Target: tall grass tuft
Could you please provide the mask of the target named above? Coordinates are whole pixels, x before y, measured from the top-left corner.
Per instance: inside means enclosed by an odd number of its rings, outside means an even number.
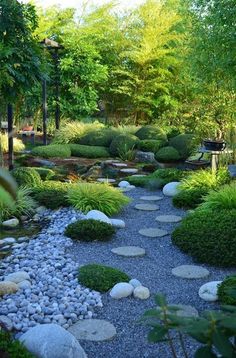
[[[204,202],[200,205],[199,209],[202,210],[214,210],[218,211],[226,209],[227,210],[236,209],[236,184],[234,183],[233,183],[229,185],[226,185],[215,191],[210,191],[208,195],[203,198]]]
[[[57,131],[55,132],[55,136],[53,142],[55,144],[63,144],[74,143],[78,143],[79,139],[81,138],[91,131],[94,131],[102,128],[103,126],[104,125],[98,122],[89,123],[85,123],[77,121],[73,121],[75,122],[69,122],[67,123]]]

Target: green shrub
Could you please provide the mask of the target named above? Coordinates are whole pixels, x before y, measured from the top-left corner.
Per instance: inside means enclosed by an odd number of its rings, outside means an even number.
[[[194,149],[196,145],[194,141],[194,136],[191,134],[180,134],[175,137],[171,138],[169,142],[170,144],[170,146],[174,147],[178,152],[180,155],[181,159],[186,159],[192,154]]]
[[[232,184],[221,187],[216,191],[210,191],[208,195],[204,198],[204,202],[200,207],[205,210],[211,209],[214,210],[222,210],[226,209],[230,210],[232,209],[236,209],[236,184],[233,182]]]
[[[29,352],[28,351],[23,345],[20,341],[16,340],[15,341],[9,333],[2,330],[0,332],[0,356],[3,358],[34,358],[35,356]]]
[[[151,152],[155,153],[166,143],[162,140],[147,139],[145,140],[140,140],[138,144],[138,149],[145,152]]]
[[[84,286],[97,291],[102,292],[106,292],[112,288],[116,284],[120,282],[128,282],[130,279],[128,275],[117,269],[107,266],[95,264],[89,264],[79,268],[78,281]]]
[[[149,176],[138,177],[140,176],[134,177],[136,176],[129,176],[124,179],[126,180],[132,185],[138,186],[141,187],[145,187],[148,181],[150,176],[148,175]]]
[[[20,186],[28,186],[32,187],[37,186],[41,184],[41,180],[40,176],[37,171],[33,168],[25,167],[21,167],[19,168],[13,169],[11,173],[12,175]]]
[[[86,219],[88,220],[80,220],[74,223],[68,225],[65,231],[65,235],[73,239],[79,240],[82,241],[108,241],[112,236],[115,232],[115,231],[114,227],[110,224],[103,222],[91,219]]]
[[[117,189],[105,183],[82,183],[71,186],[68,191],[68,200],[76,209],[81,210],[84,214],[91,210],[99,210],[106,214],[110,216],[116,214],[121,210],[123,206],[129,203],[129,199],[121,192]]]
[[[60,128],[60,130],[56,131],[55,136],[53,142],[55,144],[61,144],[78,143],[79,140],[89,132],[98,130],[102,128],[103,126],[104,125],[98,122],[89,123],[85,123],[77,121],[73,121],[75,122],[68,122],[64,124],[65,125]]]
[[[217,187],[227,183],[230,182],[230,176],[228,170],[225,168],[221,168],[217,171],[207,170],[200,170],[192,172],[189,176],[182,180],[180,187],[181,190],[187,190],[197,188],[203,188],[203,189],[207,188],[208,190],[217,188]]]
[[[236,219],[235,221],[236,214],[236,210],[209,211],[196,210],[192,213],[182,220],[181,224],[176,228],[172,234],[172,240],[174,244],[200,262],[212,265],[228,267],[236,265]]]
[[[234,275],[227,277],[218,287],[218,297],[221,304],[228,305],[235,305],[236,307],[236,296],[232,294],[232,291],[236,292],[236,275]]]
[[[68,145],[64,145],[53,144],[46,146],[41,146],[35,147],[32,151],[32,155],[45,158],[51,158],[55,157],[60,158],[69,158],[71,155],[71,151],[69,146]]]
[[[149,175],[141,177],[130,176],[126,177],[126,179],[129,183],[133,185],[142,187],[146,187],[151,190],[159,189],[163,187],[166,184],[173,181],[178,181],[182,179],[182,178],[186,176],[186,172],[178,169],[173,168],[170,168],[166,169],[157,169],[156,171]]]
[[[0,132],[0,152],[7,153],[8,151],[8,134],[1,134]],[[13,138],[13,150],[15,153],[23,151],[25,148],[25,146],[21,139],[15,138]]]
[[[10,206],[0,201],[0,222],[10,218],[15,217],[19,218],[24,215],[30,216],[33,214],[35,207],[36,209],[36,204],[34,200],[32,199],[31,194],[32,192],[30,188],[26,187],[20,187],[17,192],[17,196],[15,202],[13,202]]]
[[[101,146],[91,146],[76,144],[70,144],[71,154],[71,155],[76,157],[93,158],[105,158],[110,156],[109,149]]]
[[[173,205],[178,208],[189,209],[194,209],[202,203],[204,199],[204,196],[208,193],[208,189],[203,187],[201,188],[195,188],[187,190],[182,190],[172,198]]]
[[[157,161],[165,163],[166,161],[166,163],[170,162],[174,162],[180,160],[181,158],[177,150],[174,148],[170,146],[168,146],[160,149],[159,150],[156,154],[155,157]]]
[[[164,169],[158,169],[153,173],[151,175],[156,178],[162,179],[165,181],[165,185],[166,184],[170,182],[183,180],[182,179],[186,176],[188,172],[179,169],[173,168],[168,168]]]
[[[181,134],[181,133],[178,128],[168,128],[167,131],[167,136],[168,140],[169,140]]]
[[[112,141],[109,149],[111,154],[115,156],[119,156],[120,152],[125,149],[127,151],[134,148],[138,142],[138,138],[133,135],[127,134],[120,134],[119,136],[115,137]]]
[[[150,139],[160,140],[166,142],[167,138],[166,135],[163,130],[159,128],[156,126],[151,125],[147,125],[142,127],[134,134],[141,140]]]
[[[69,203],[67,198],[67,194],[69,185],[65,183],[54,181],[44,181],[46,182],[42,182],[40,186],[34,188],[33,191],[33,197],[34,197],[36,201],[50,209],[56,209],[62,206],[69,206]]]
[[[103,130],[103,128],[99,130],[95,130],[91,131],[81,138],[78,142],[80,144],[85,145],[96,146],[109,147],[111,143],[114,138],[115,137],[119,135],[119,132],[113,129],[105,128]]]
[[[52,169],[40,167],[34,167],[34,168],[38,173],[43,181],[52,179],[55,175],[55,173]]]

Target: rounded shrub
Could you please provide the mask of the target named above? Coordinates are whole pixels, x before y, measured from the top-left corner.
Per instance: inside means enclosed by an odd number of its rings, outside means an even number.
[[[236,307],[236,275],[234,275],[227,277],[218,287],[218,297],[221,304],[228,305],[235,305]]]
[[[162,163],[174,162],[180,160],[181,158],[177,150],[174,148],[170,146],[169,146],[161,148],[161,149],[157,152],[155,156],[156,160]]]
[[[151,152],[156,153],[165,143],[164,141],[160,140],[147,139],[145,140],[140,140],[138,144],[138,149],[145,152]]]
[[[39,174],[34,168],[26,167],[20,167],[20,168],[13,169],[11,173],[17,182],[20,186],[28,186],[32,187],[37,186],[41,184],[41,178]]]
[[[80,144],[85,145],[96,146],[109,147],[111,143],[114,138],[115,137],[119,135],[119,132],[113,129],[107,128],[103,128],[99,130],[95,130],[91,131],[81,138],[78,142]]]
[[[71,155],[76,157],[93,158],[106,158],[110,156],[109,149],[105,147],[99,146],[92,146],[77,144],[70,144],[69,146],[71,151]]]
[[[79,268],[78,281],[83,285],[91,289],[101,292],[106,292],[112,288],[116,284],[120,282],[127,282],[131,279],[127,274],[115,268],[103,265],[95,264],[89,264]]]
[[[80,220],[74,223],[68,225],[65,231],[65,235],[73,239],[90,242],[91,241],[108,241],[112,236],[115,232],[115,231],[114,227],[110,224],[103,222],[91,219],[87,219],[89,220]]]
[[[52,145],[45,146],[41,146],[35,147],[32,151],[32,155],[45,158],[54,158],[52,157],[61,158],[69,158],[71,155],[71,151],[69,146],[68,145],[50,144]]]
[[[178,208],[189,209],[193,209],[200,205],[203,201],[204,200],[204,196],[207,195],[208,191],[207,188],[201,187],[203,188],[195,188],[187,190],[182,190],[172,198],[173,205]]]
[[[183,251],[191,255],[195,259],[201,262],[216,266],[229,267],[236,265],[236,210],[209,211],[197,210],[192,213],[182,220],[181,224],[172,232],[172,242]]]
[[[169,144],[170,142],[170,146],[174,147],[178,152],[182,160],[183,159],[187,159],[192,153],[195,147],[194,136],[191,134],[180,134],[170,139]]]
[[[165,141],[163,142],[167,141],[167,137],[164,131],[156,126],[151,125],[148,125],[141,127],[135,134],[140,140],[151,139]]]
[[[85,213],[91,210],[98,210],[104,213],[109,216],[113,215],[117,213],[121,210],[123,206],[129,203],[129,198],[116,188],[113,187],[105,183],[80,183],[74,185],[69,188],[68,193],[68,199],[71,205],[72,205],[77,209]]]
[[[53,178],[55,176],[55,172],[51,169],[42,167],[34,167],[34,168],[38,173],[40,175],[41,179],[45,181],[45,180],[49,180]]]
[[[46,181],[41,183],[42,184],[37,187],[33,188],[33,197],[34,197],[36,201],[50,209],[55,209],[59,208],[63,206],[69,206],[69,203],[67,197],[68,187],[69,185],[65,183],[54,181]]]
[[[117,136],[112,140],[112,141],[109,149],[111,154],[115,156],[119,156],[121,152],[128,151],[132,149],[134,149],[138,142],[138,138],[136,136],[129,134],[121,134]]]

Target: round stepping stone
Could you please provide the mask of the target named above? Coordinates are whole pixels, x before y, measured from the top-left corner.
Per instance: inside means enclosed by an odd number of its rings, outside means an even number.
[[[140,198],[141,200],[150,201],[158,201],[163,199],[162,197],[154,195],[150,195],[148,196],[143,196]]]
[[[117,168],[122,167],[127,167],[128,165],[124,163],[114,163],[113,161],[112,165],[115,167],[119,167]]]
[[[156,228],[145,228],[147,229],[143,229],[139,230],[139,234],[140,234],[147,237],[154,238],[158,238],[163,237],[169,234],[168,233],[167,231]]]
[[[138,169],[134,168],[127,168],[123,169],[120,169],[120,172],[128,174],[134,174],[138,172]]]
[[[110,340],[116,336],[116,329],[113,324],[109,322],[104,320],[94,319],[85,319],[87,320],[82,320],[71,326],[68,330],[76,339],[80,341],[81,340],[96,341],[98,342]]]
[[[213,281],[206,283],[200,287],[198,294],[199,294],[200,298],[201,298],[206,301],[211,302],[217,301],[218,299],[218,286],[223,282],[221,281]]]
[[[136,204],[135,207],[135,209],[139,210],[148,211],[152,211],[159,210],[159,206],[152,204]]]
[[[182,217],[174,215],[161,215],[157,217],[156,216],[156,221],[164,223],[177,223],[181,221],[182,219]]]
[[[202,278],[206,277],[210,274],[208,270],[200,266],[192,265],[182,265],[172,269],[172,273],[173,275],[181,278],[194,279]]]
[[[99,178],[98,177],[97,182],[104,183],[114,183],[117,181],[115,179],[103,178]]]
[[[118,247],[111,250],[114,254],[116,254],[120,256],[129,257],[137,257],[144,256],[146,252],[145,253],[145,249],[135,246],[125,246],[123,247]]]

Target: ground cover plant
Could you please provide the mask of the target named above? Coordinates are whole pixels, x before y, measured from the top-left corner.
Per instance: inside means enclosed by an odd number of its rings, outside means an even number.
[[[106,241],[110,240],[113,235],[114,235],[115,231],[114,227],[110,224],[96,220],[90,219],[86,219],[88,220],[80,220],[74,223],[68,225],[65,231],[65,235],[73,239],[77,240],[90,242],[91,241]]]
[[[103,265],[95,264],[89,264],[79,268],[78,279],[79,283],[91,289],[101,292],[106,292],[112,288],[116,284],[120,282],[129,282],[130,278],[127,274],[115,268]]]
[[[37,170],[33,168],[25,167],[21,167],[13,170],[11,173],[17,182],[19,186],[27,186],[32,187],[37,186],[41,184],[41,178]]]
[[[232,275],[223,280],[223,281],[218,287],[218,297],[221,304],[228,305],[232,305],[236,306],[236,275]]]
[[[105,158],[110,156],[109,150],[110,149],[102,146],[96,146],[90,145],[92,146],[87,145],[75,144],[70,144],[69,146],[71,151],[71,155],[76,157],[95,158]]]
[[[91,210],[99,210],[109,216],[113,215],[117,213],[121,210],[124,205],[128,204],[130,200],[121,192],[117,189],[105,183],[80,183],[69,187],[68,192],[68,199],[69,203],[79,210],[85,213]]]
[[[69,146],[67,145],[52,144],[50,145],[44,146],[40,146],[33,148],[32,152],[32,155],[41,157],[46,158],[51,158],[55,157],[60,158],[69,158],[71,155],[71,151]]]
[[[69,204],[67,196],[68,188],[68,184],[56,181],[44,181],[38,186],[34,188],[33,189],[32,193],[33,197],[36,201],[42,205],[43,205],[50,209],[56,209],[62,206],[69,206]]]
[[[235,220],[236,210],[223,210],[219,211],[209,210],[203,210],[197,209],[182,220],[181,224],[172,232],[172,242],[183,251],[190,255],[195,259],[200,262],[217,266],[227,267],[236,266],[236,222]]]

